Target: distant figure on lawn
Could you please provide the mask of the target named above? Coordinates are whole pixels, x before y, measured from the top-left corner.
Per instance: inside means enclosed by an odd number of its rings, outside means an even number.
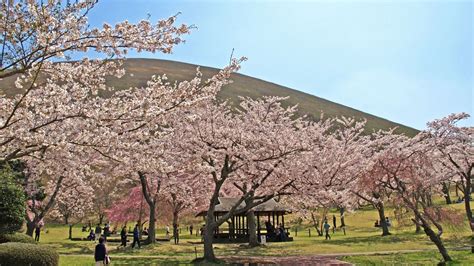
[[[97,239],[99,239],[101,237],[102,229],[100,225],[101,224],[97,224],[96,228],[95,229],[95,234]]]
[[[135,244],[138,244],[138,248],[140,248],[141,247],[140,242],[139,235],[140,237],[139,232],[140,234],[139,225],[138,223],[137,223],[134,229],[133,233],[133,237],[132,250],[135,246]]]
[[[380,221],[376,220],[374,226],[375,227],[380,227],[379,222]]]
[[[325,236],[326,240],[329,239],[331,239],[331,236],[329,234],[329,230],[331,226],[328,224],[327,219],[324,223]]]
[[[179,228],[178,224],[174,223],[176,224],[173,224],[173,232],[174,242],[175,244],[179,244]]]
[[[126,226],[123,226],[120,234],[121,236],[121,246],[126,247],[127,239],[127,235]]]
[[[35,241],[39,242],[41,229],[40,225],[37,225],[35,229]]]
[[[107,223],[106,223],[103,230],[103,236],[105,241],[107,241],[107,237],[110,236],[110,225]]]
[[[204,223],[200,229],[200,232],[201,240],[204,241],[204,235],[205,225]]]
[[[88,236],[87,235],[87,240],[91,241],[95,241],[96,240],[96,236],[93,230],[90,230],[90,232]]]
[[[170,236],[170,229],[168,225],[167,225],[165,229],[166,233],[166,238],[168,238],[169,240]]]
[[[189,229],[191,237],[193,234],[193,225],[190,225]]]
[[[96,264],[95,262],[95,265],[98,266],[105,265],[106,263],[105,261],[107,253],[107,250],[104,242],[105,242],[104,238],[102,237],[99,238],[99,243],[96,245],[95,250],[94,256]]]
[[[390,227],[391,225],[391,223],[388,217],[384,217],[386,218],[386,223],[387,227]]]
[[[279,238],[278,240],[282,242],[286,241],[288,237],[288,236],[284,227],[282,223],[280,223],[280,225],[278,229],[279,233]]]
[[[333,215],[333,232],[334,234],[337,227],[337,224],[336,217],[337,216]]]

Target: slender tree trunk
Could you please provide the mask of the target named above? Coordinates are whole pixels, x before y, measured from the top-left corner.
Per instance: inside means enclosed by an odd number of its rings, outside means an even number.
[[[474,232],[474,220],[472,211],[470,203],[471,193],[471,180],[470,178],[466,178],[466,181],[464,189],[464,199],[466,214],[472,232]]]
[[[422,226],[425,232],[429,237],[432,242],[435,243],[445,262],[450,261],[452,260],[447,251],[447,250],[442,242],[440,237],[434,232],[428,224],[424,223],[422,223]]]
[[[71,241],[72,237],[72,230],[73,226],[71,223],[69,226],[69,238]]]
[[[173,224],[178,224],[179,216],[179,212],[175,210],[174,212],[173,210]]]
[[[204,230],[204,260],[209,262],[216,261],[216,258],[214,253],[213,244],[214,236],[214,232],[216,228],[216,225],[214,221],[215,218],[213,212],[214,208],[212,208],[212,211],[208,211],[206,218],[206,224]]]
[[[37,221],[36,223],[34,220],[32,221],[27,222],[27,227],[26,234],[30,236],[31,238],[33,235],[33,233],[37,225]]]
[[[421,226],[418,224],[420,223],[414,222],[416,227],[415,233],[418,233],[416,234],[421,233]]]
[[[99,216],[99,224],[103,224],[103,222],[105,215],[102,213],[100,213]]]
[[[382,229],[382,236],[387,236],[392,234],[389,231],[388,225],[385,218],[384,207],[383,201],[382,203],[381,201],[375,204],[375,206],[378,212],[380,221],[380,226]]]
[[[313,212],[311,212],[311,216],[313,225],[319,236],[322,236],[322,231],[320,231],[319,226],[319,221],[316,216],[315,216]]]
[[[344,216],[345,218],[344,212],[345,214],[345,208],[340,208],[340,215],[341,227],[345,227],[345,223]]]
[[[156,224],[155,204],[149,204],[150,211],[149,220],[148,236],[147,241],[148,243],[152,244],[156,243],[156,228],[155,224]]]
[[[442,192],[443,192],[446,203],[447,204],[452,204],[452,201],[450,197],[449,190],[450,187],[448,182],[443,182],[442,187]]]
[[[249,233],[248,231],[249,237],[249,245],[250,247],[254,247],[259,246],[257,234],[256,229],[256,222],[254,212],[255,211],[251,210],[247,212],[247,219],[248,227]]]

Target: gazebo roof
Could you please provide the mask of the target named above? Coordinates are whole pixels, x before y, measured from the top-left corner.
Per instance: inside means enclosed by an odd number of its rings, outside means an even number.
[[[277,202],[273,199],[271,199],[251,209],[256,213],[270,213],[274,212],[283,213],[288,213],[292,211],[282,204]],[[239,198],[219,197],[219,203],[215,207],[215,213],[226,213],[238,202]],[[244,201],[238,206],[237,210],[244,208],[246,205]],[[197,216],[206,215],[207,210],[202,210],[204,211],[199,212]]]

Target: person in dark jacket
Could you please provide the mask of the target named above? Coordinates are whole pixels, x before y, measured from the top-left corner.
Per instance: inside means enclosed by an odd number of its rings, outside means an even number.
[[[179,244],[179,228],[178,224],[174,223],[176,224],[173,224],[173,232],[174,242],[175,244]]]
[[[121,232],[121,246],[126,247],[127,237],[126,226],[123,226]]]
[[[95,250],[94,256],[96,264],[95,264],[96,266],[105,265],[104,261],[107,254],[107,250],[105,245],[104,243],[104,239],[105,238],[101,237],[99,239],[99,244],[96,245]]]
[[[37,225],[35,229],[35,241],[39,242],[41,229],[40,225]]]
[[[138,244],[139,249],[141,247],[140,242],[139,235],[140,237],[139,232],[140,234],[139,225],[140,224],[136,224],[136,225],[133,232],[133,235],[132,250],[135,246],[135,244]]]

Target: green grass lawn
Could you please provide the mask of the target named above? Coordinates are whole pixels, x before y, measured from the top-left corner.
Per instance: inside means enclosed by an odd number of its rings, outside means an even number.
[[[220,257],[231,256],[287,256],[336,254],[344,260],[361,265],[370,264],[398,264],[402,263],[433,264],[441,260],[441,256],[437,253],[436,248],[424,234],[414,234],[414,227],[399,227],[394,220],[394,225],[391,229],[392,236],[380,237],[380,230],[372,226],[377,217],[377,213],[369,207],[346,216],[347,230],[347,236],[339,231],[332,235],[332,239],[327,241],[322,237],[315,236],[315,229],[311,230],[312,237],[308,237],[308,224],[303,224],[299,228],[297,237],[292,229],[291,234],[295,238],[293,242],[275,243],[270,243],[266,246],[250,249],[239,244],[215,244],[216,255]],[[118,249],[119,243],[111,243],[107,244],[114,265],[173,265],[190,263],[196,256],[202,256],[203,250],[202,244],[194,244],[189,242],[198,242],[201,237],[191,236],[183,230],[180,245],[175,245],[170,242],[160,242],[155,245],[144,246],[140,249]],[[91,265],[93,261],[93,254],[95,243],[86,241],[71,241],[67,239],[69,229],[63,225],[47,225],[47,233],[42,234],[41,243],[55,248],[60,254],[60,265]],[[442,237],[450,251],[451,256],[457,263],[474,265],[474,256],[468,250],[456,251],[452,249],[467,249],[470,245],[471,233],[467,225],[457,228],[447,228]],[[388,254],[382,255],[358,255],[354,253],[393,251],[404,252],[408,250],[419,250],[415,253]],[[73,229],[73,237],[85,237],[87,233],[81,232],[81,228],[78,226]],[[161,228],[158,232],[158,237],[163,238],[165,234]],[[451,206],[461,209],[463,205],[459,204]],[[387,214],[392,216],[393,212],[388,208]]]

